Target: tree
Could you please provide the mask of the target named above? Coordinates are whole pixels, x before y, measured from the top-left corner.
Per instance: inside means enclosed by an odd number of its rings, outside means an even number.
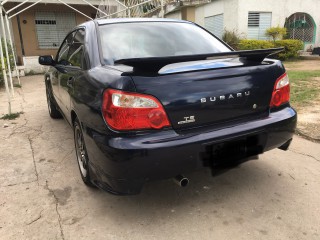
[[[284,28],[277,26],[278,27],[273,27],[269,28],[266,30],[266,34],[265,35],[272,38],[274,42],[278,39],[282,39],[285,34],[286,36],[287,30],[288,29]]]

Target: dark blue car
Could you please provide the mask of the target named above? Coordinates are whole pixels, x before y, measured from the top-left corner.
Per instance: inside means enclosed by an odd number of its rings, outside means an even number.
[[[271,49],[248,51],[235,51],[226,44],[202,28],[191,22],[161,19],[115,19],[90,21],[78,26],[67,35],[54,59],[50,56],[39,56],[39,64],[50,65],[50,69],[45,75],[45,81],[49,113],[52,118],[59,118],[63,116],[74,129],[75,148],[82,178],[87,185],[93,185],[115,194],[136,194],[140,192],[145,182],[153,180],[180,177],[182,186],[188,183],[182,175],[203,167],[209,167],[213,169],[220,164],[239,161],[275,148],[288,149],[296,126],[297,114],[289,104],[290,92],[289,80],[281,61],[265,58],[269,55],[281,51],[281,49]]]

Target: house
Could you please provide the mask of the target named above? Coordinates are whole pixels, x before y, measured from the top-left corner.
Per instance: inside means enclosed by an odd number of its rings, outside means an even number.
[[[35,4],[36,0],[32,0],[18,7],[17,6],[22,2],[18,0],[14,1],[9,1],[4,4],[5,11],[9,11],[13,8],[17,8],[10,12],[9,17],[13,16],[10,20],[11,33],[13,42],[16,50],[16,57],[18,65],[22,65],[26,73],[30,71],[41,72],[42,68],[38,63],[38,55],[55,55],[61,43],[68,32],[77,25],[81,23],[96,17],[97,10],[82,1],[66,0],[62,2],[69,4],[69,6],[57,1],[47,1],[44,3]],[[93,5],[97,7],[100,3],[100,0],[87,0]],[[18,13],[25,9],[22,13]]]
[[[25,72],[41,72],[45,69],[38,62],[38,56],[47,54],[55,55],[61,43],[68,32],[77,25],[88,20],[101,17],[151,17],[161,14],[163,3],[159,0],[155,0],[151,2],[148,0],[132,0],[128,1],[124,0],[53,0],[4,0],[5,4],[3,4],[4,10],[10,19],[11,33],[16,51],[16,58],[18,63]]]
[[[248,39],[268,39],[265,35],[265,30],[270,27],[279,26],[288,28],[288,38],[303,40],[305,49],[312,47],[316,47],[320,46],[320,16],[319,12],[320,6],[320,1],[316,0],[292,0],[288,1],[270,0],[213,0],[208,3],[189,5],[191,4],[184,5],[182,1],[179,7],[173,8],[164,16],[167,18],[173,18],[189,20],[193,21],[207,29],[217,36],[221,38],[225,30],[236,31],[242,36]]]
[[[293,0],[289,1],[269,0],[180,0],[155,0],[151,3],[146,0],[119,1],[115,0],[40,0],[9,0],[5,2],[3,9],[9,14],[12,36],[16,51],[16,56],[18,64],[23,66],[26,71],[43,71],[37,62],[39,55],[48,54],[55,55],[64,37],[75,26],[97,16],[103,17],[107,13],[117,13],[113,17],[131,16],[129,17],[160,16],[163,5],[166,18],[173,18],[189,20],[197,23],[221,38],[225,30],[235,30],[243,37],[250,39],[266,39],[265,30],[272,26],[284,26],[288,28],[289,38],[302,40],[306,49],[320,46],[320,30],[316,27],[320,26],[320,15],[317,10],[320,9],[320,0]],[[129,8],[124,3],[134,6]],[[95,8],[99,6],[99,11]]]

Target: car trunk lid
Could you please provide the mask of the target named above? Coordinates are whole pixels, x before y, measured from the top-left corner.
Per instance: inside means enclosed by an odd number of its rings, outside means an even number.
[[[163,58],[138,59],[128,59],[120,60],[117,62],[134,67],[123,75],[131,75],[137,92],[154,96],[161,102],[164,107],[173,128],[177,130],[181,130],[216,124],[220,125],[224,123],[244,120],[268,115],[270,101],[276,79],[283,73],[283,68],[273,61],[262,61],[271,52],[279,51],[279,49],[232,52],[214,54],[212,59],[208,59],[209,56],[183,56]]]
[[[174,129],[184,129],[219,123],[248,117],[261,116],[262,112],[268,114],[270,101],[275,81],[277,77],[274,70],[274,64],[263,64],[252,66],[245,66],[239,62],[234,64],[229,63],[228,66],[223,68],[197,71],[187,72],[180,72],[172,74],[166,74],[155,76],[132,76],[137,92],[152,95],[159,99],[163,105],[172,125]]]

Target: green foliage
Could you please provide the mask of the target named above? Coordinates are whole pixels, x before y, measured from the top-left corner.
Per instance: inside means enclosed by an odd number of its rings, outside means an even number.
[[[2,117],[0,119],[7,120],[13,120],[17,118],[22,114],[25,112],[18,112],[16,113],[6,114]]]
[[[274,42],[279,39],[281,40],[286,34],[288,29],[284,28],[278,26],[276,27],[272,27],[267,29],[265,35],[272,38]]]
[[[14,64],[13,53],[11,45],[7,42],[7,44],[9,55],[10,63],[11,71],[14,67]],[[2,50],[4,58],[4,60],[6,68],[7,68],[7,61],[5,47],[4,43],[4,39],[2,38],[1,37],[2,45]],[[0,86],[3,85],[4,80],[3,78],[2,69],[2,65],[0,60]]]
[[[265,40],[242,40],[239,42],[238,49],[241,50],[247,50],[262,49],[280,47],[284,47],[285,49],[284,51],[276,55],[271,56],[278,59],[283,60],[284,60],[296,58],[298,57],[298,51],[302,49],[303,47],[303,42],[299,40],[294,40],[290,39],[288,40],[278,40],[274,42]]]
[[[239,42],[238,49],[241,50],[245,50],[262,49],[273,48],[274,46],[274,44],[272,42],[264,40],[242,40]]]
[[[234,49],[236,50],[238,49],[238,45],[241,39],[240,35],[235,31],[233,31],[225,30],[222,37],[222,40],[225,42]]]
[[[296,58],[299,56],[298,53],[299,50],[303,49],[303,42],[299,40],[288,39],[286,40],[281,40],[275,41],[275,47],[284,47],[285,49],[285,51],[278,54],[277,53],[277,58],[281,59],[279,60],[284,60]]]

